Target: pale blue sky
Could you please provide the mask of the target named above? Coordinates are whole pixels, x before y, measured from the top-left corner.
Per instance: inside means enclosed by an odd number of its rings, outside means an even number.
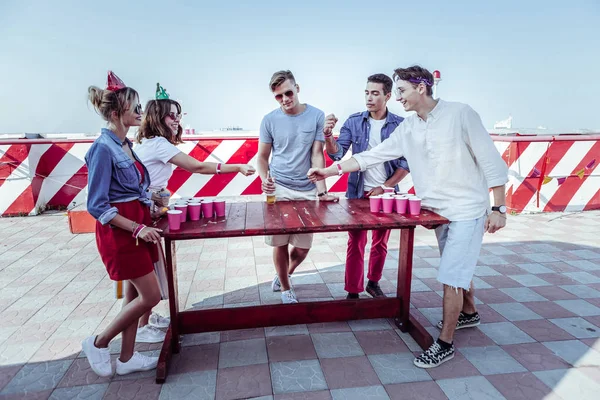
[[[263,115],[277,106],[267,86],[271,74],[278,69],[292,69],[301,87],[301,100],[343,118],[364,108],[363,91],[367,75],[382,72],[392,75],[393,68],[417,63],[431,70],[440,69],[443,78],[438,93],[444,99],[469,103],[480,113],[487,128],[512,113],[514,126],[534,128],[539,125],[564,131],[582,128],[600,129],[600,82],[600,0],[477,1],[312,1],[290,2],[266,0],[244,1],[86,1],[58,0],[52,1],[0,0],[0,133],[21,132],[97,132],[103,123],[86,102],[86,88],[92,84],[104,87],[107,69],[112,69],[130,86],[139,91],[143,104],[152,97],[158,80],[189,114],[185,121],[200,131],[234,125],[257,130]],[[390,110],[403,114],[398,103],[390,101]]]

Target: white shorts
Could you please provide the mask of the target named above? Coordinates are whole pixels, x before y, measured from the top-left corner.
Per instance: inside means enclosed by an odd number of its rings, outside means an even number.
[[[312,232],[307,234],[296,234],[265,236],[265,243],[270,246],[274,247],[278,247],[290,244],[295,247],[306,249],[310,249],[313,241],[313,236]],[[276,185],[276,201],[303,200],[316,200],[316,189],[305,191],[299,191],[287,188],[280,185]]]
[[[485,221],[488,215],[485,215],[477,219],[464,221],[453,221],[448,224],[441,225],[435,229],[436,236],[438,241],[441,257],[438,275],[438,281],[445,285],[457,288],[461,288],[469,290],[480,252],[483,238]]]

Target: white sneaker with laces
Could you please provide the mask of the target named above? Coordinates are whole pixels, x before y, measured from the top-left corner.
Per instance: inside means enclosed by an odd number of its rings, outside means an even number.
[[[91,368],[99,377],[109,377],[113,374],[109,348],[97,348],[94,343],[97,336],[90,336],[82,341],[82,347]]]
[[[157,328],[168,328],[170,324],[170,318],[168,317],[164,317],[158,313],[152,312],[149,319],[149,324]]]
[[[298,301],[294,292],[291,288],[290,290],[284,291],[281,292],[281,297],[283,304],[291,304],[298,303]]]
[[[137,329],[136,340],[137,343],[159,343],[164,341],[166,334],[162,331],[155,327],[150,325],[145,326]]]
[[[276,275],[273,280],[272,283],[271,288],[272,286],[272,291],[275,292],[281,291],[281,285],[279,277]],[[291,283],[291,281],[292,275],[288,275],[288,276],[290,280],[290,285]]]
[[[135,351],[132,357],[129,361],[124,363],[117,359],[116,364],[116,373],[119,375],[123,375],[135,372],[152,370],[156,368],[158,361],[158,357],[151,357],[143,355]]]

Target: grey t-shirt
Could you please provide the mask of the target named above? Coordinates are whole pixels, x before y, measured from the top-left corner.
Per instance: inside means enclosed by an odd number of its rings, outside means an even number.
[[[272,157],[270,165],[271,176],[275,179],[276,183],[290,189],[301,191],[307,191],[315,189],[315,184],[308,180],[307,173],[311,165],[311,152],[314,141],[324,142],[323,128],[324,124],[324,112],[307,104],[305,111],[297,115],[287,115],[280,108],[271,112],[264,117],[261,124],[259,141],[263,143],[268,143],[272,145]]]

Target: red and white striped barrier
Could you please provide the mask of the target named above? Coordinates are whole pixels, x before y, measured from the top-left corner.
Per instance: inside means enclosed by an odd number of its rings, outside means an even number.
[[[525,211],[572,211],[600,209],[600,169],[596,169],[600,161],[600,135],[590,136],[492,136],[499,151],[509,167],[510,180],[507,189],[507,205],[511,211],[519,213]],[[87,188],[87,168],[83,159],[93,140],[21,140],[0,141],[0,216],[36,215],[48,208],[69,208],[85,203]],[[169,189],[174,195],[187,197],[253,195],[261,194],[260,181],[257,175],[246,177],[240,174],[210,175],[192,174],[177,168],[168,184]],[[186,153],[201,161],[256,164],[258,141],[257,137],[247,138],[203,138],[199,140],[187,140],[179,147]],[[327,186],[331,192],[346,192],[347,177],[336,177],[327,178]],[[410,175],[401,182],[400,189],[404,192],[413,191]],[[327,165],[332,163],[326,156]]]

